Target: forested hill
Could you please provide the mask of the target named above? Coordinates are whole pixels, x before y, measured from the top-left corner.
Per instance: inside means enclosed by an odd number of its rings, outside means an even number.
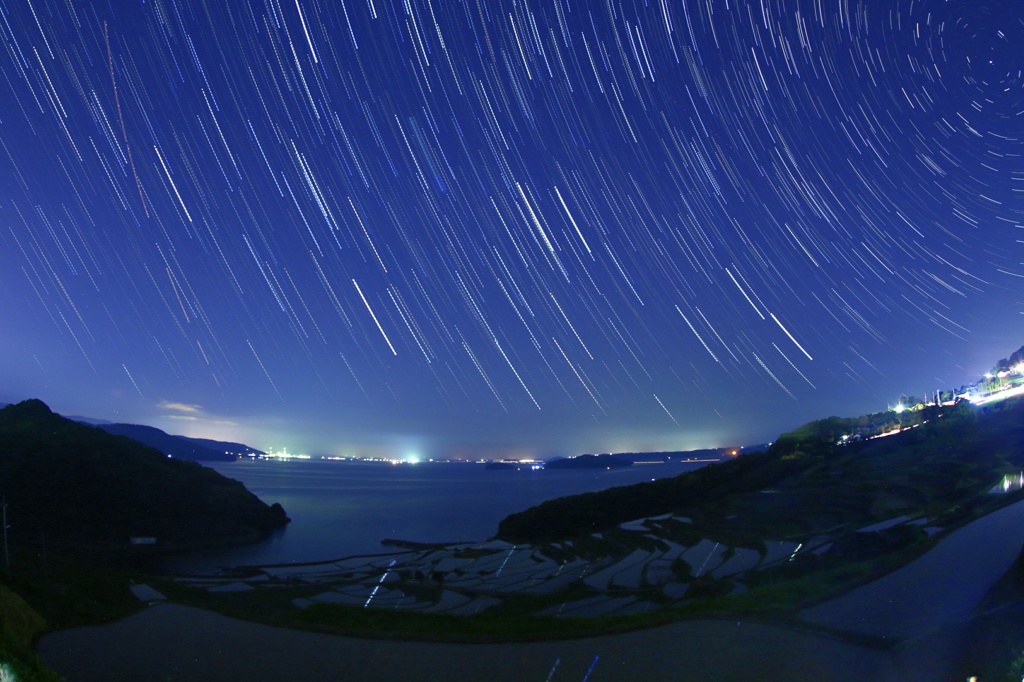
[[[129,547],[131,536],[156,538],[155,548],[177,549],[255,541],[288,521],[280,505],[267,506],[241,484],[197,463],[173,459],[146,445],[56,415],[40,400],[29,400],[0,409],[0,493],[6,498],[10,543],[20,545],[43,545],[54,550],[114,552]]]
[[[992,497],[986,493],[1007,473],[1017,473],[1024,464],[1024,399],[1013,399],[981,409],[963,401],[954,406],[934,406],[918,412],[884,413],[849,419],[833,417],[813,422],[780,436],[765,453],[744,455],[671,478],[551,500],[505,518],[499,525],[497,538],[516,543],[538,543],[564,540],[610,529],[629,520],[674,513],[705,525],[740,528],[751,537],[767,537],[786,531],[823,532],[828,528],[863,525],[902,514],[935,516],[966,512]],[[892,433],[892,427],[904,430],[882,438],[869,438],[877,433]]]
[[[165,454],[178,459],[185,459],[199,461],[233,461],[238,458],[236,454],[227,452],[222,448],[211,447],[205,443],[179,436],[172,435],[154,427],[132,424],[113,423],[97,425],[103,430],[111,434],[125,436],[156,449]]]

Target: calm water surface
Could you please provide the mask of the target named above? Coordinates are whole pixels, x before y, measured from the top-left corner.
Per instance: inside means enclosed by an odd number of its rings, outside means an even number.
[[[495,535],[499,521],[509,514],[553,498],[676,475],[698,468],[706,463],[680,462],[634,466],[610,470],[567,471],[487,470],[482,464],[452,463],[392,464],[318,460],[292,461],[241,460],[233,463],[213,463],[212,468],[243,483],[266,503],[280,502],[293,522],[266,541],[255,545],[197,553],[170,559],[165,568],[177,572],[208,572],[222,566],[316,561],[354,555],[388,552],[380,541],[387,538],[426,542],[483,541]]]

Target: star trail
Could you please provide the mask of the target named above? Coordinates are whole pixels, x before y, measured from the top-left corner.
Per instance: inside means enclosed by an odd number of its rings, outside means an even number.
[[[158,426],[174,432],[329,453],[508,456],[701,447],[761,442],[810,419],[880,410],[903,393],[921,394],[970,382],[1024,342],[1024,8],[1018,1],[610,0],[311,0],[75,2],[7,0],[0,3],[0,323],[0,401],[39,397],[61,412]]]

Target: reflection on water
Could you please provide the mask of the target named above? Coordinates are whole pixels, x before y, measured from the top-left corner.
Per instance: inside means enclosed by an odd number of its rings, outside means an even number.
[[[211,467],[241,482],[268,504],[280,502],[293,521],[264,542],[254,545],[203,552],[170,558],[164,567],[171,572],[209,572],[221,566],[316,561],[352,555],[387,552],[380,542],[386,538],[426,542],[482,541],[496,534],[498,522],[507,515],[549,499],[675,475],[701,467],[704,463],[677,463],[642,465],[609,470],[577,471],[486,470],[483,465],[466,463],[428,463],[395,465],[375,463],[327,461],[241,461],[230,463],[213,463]]]

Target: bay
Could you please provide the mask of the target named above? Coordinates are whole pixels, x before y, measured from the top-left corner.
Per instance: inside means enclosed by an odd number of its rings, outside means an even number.
[[[280,503],[293,521],[288,526],[257,544],[196,552],[170,557],[162,565],[171,573],[209,573],[226,566],[312,562],[348,556],[385,553],[394,550],[380,544],[386,538],[426,543],[484,541],[496,535],[498,524],[507,515],[554,498],[677,475],[704,466],[707,462],[673,461],[662,464],[642,464],[607,470],[532,470],[527,466],[510,470],[492,470],[479,463],[433,462],[393,464],[374,462],[322,460],[243,460],[207,465],[244,485],[267,504]]]

